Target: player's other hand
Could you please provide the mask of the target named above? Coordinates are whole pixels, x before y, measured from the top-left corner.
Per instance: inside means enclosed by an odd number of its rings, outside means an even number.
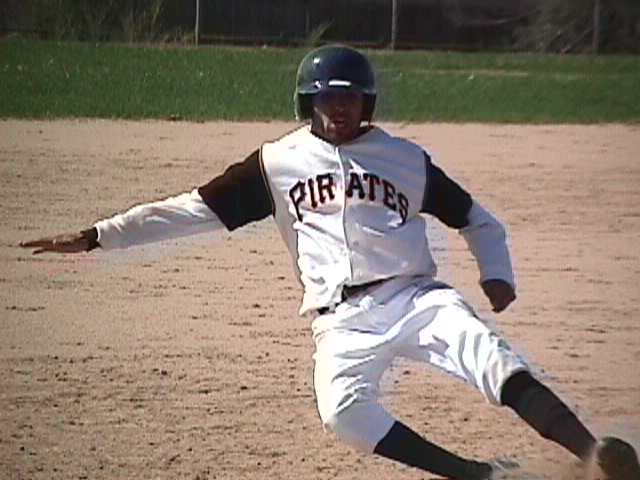
[[[481,286],[485,294],[489,300],[493,308],[493,311],[497,313],[505,310],[516,298],[515,292],[511,285],[502,280],[496,279],[490,279],[481,283]]]
[[[64,253],[75,253],[84,252],[89,249],[89,239],[81,232],[78,233],[64,234],[51,237],[47,237],[32,241],[22,242],[19,245],[24,248],[34,249],[33,254],[39,254],[47,252]]]

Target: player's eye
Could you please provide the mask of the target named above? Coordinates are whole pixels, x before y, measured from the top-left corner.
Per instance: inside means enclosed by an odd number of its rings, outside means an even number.
[[[328,89],[320,91],[317,95],[318,97],[318,101],[325,104],[340,103],[346,104],[347,103],[353,103],[358,102],[362,94],[358,91],[349,89],[337,88],[335,89]]]

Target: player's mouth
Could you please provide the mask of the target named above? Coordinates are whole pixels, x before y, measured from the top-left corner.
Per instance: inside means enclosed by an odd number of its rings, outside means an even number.
[[[350,129],[351,127],[351,122],[345,117],[335,117],[331,119],[331,121],[336,129],[343,130]]]

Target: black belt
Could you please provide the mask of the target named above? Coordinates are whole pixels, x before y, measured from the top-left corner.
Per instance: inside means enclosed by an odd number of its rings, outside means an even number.
[[[377,285],[379,285],[388,280],[390,278],[385,278],[376,280],[362,284],[356,285],[347,285],[343,286],[341,296],[341,301],[343,302],[356,295],[363,292],[368,289]],[[333,307],[325,306],[316,310],[319,315],[323,315],[333,310]]]
[[[390,278],[385,278],[372,281],[367,283],[356,285],[347,285],[343,287],[342,292],[342,301],[346,301],[347,299],[356,295],[374,286],[381,284]]]

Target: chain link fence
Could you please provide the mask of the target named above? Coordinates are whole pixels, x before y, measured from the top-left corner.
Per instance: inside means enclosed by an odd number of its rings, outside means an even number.
[[[640,52],[640,0],[342,0],[337,3],[318,0],[6,0],[0,6],[0,29],[6,33],[16,32],[51,39],[136,42],[219,43],[262,45],[312,45],[328,42],[343,42],[362,46],[430,49],[577,52],[591,51]]]

